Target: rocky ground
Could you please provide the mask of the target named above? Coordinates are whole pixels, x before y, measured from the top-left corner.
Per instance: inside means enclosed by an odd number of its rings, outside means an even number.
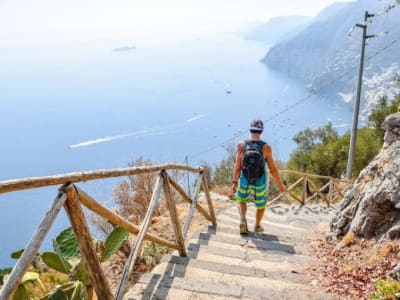
[[[318,258],[315,263],[310,265],[307,271],[310,275],[314,277],[318,284],[324,291],[339,295],[341,299],[371,299],[371,293],[376,290],[376,282],[378,279],[385,280],[393,268],[400,259],[400,246],[397,242],[387,241],[377,244],[374,240],[356,239],[350,242],[351,244],[339,250],[335,251],[336,244],[329,243],[325,241],[325,237],[321,236],[321,238],[313,244],[315,256]]]

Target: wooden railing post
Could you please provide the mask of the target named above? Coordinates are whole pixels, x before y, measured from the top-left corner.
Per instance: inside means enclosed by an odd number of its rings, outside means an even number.
[[[68,198],[64,205],[66,211],[77,239],[81,254],[83,263],[85,264],[89,277],[99,300],[109,300],[114,299],[106,277],[101,268],[97,254],[93,244],[92,239],[88,225],[86,221],[80,204],[78,195],[73,184],[68,185],[61,188],[66,191]]]
[[[329,186],[328,199],[327,203],[329,207],[331,202],[332,202],[334,189],[334,184],[333,179],[332,177],[329,181]]]
[[[180,194],[183,200],[189,203],[192,203],[192,199],[187,195],[183,188],[170,177],[169,178],[169,182],[174,189]],[[212,218],[211,217],[205,209],[198,203],[196,203],[196,208],[208,221],[212,222]]]
[[[184,237],[183,234],[182,229],[177,212],[176,208],[176,204],[172,196],[172,195],[169,184],[169,177],[165,171],[162,171],[163,182],[163,186],[164,192],[168,207],[176,239],[177,244],[179,248],[179,252],[180,256],[187,256]]]
[[[197,202],[200,189],[202,182],[203,172],[201,172],[200,174],[199,172],[199,176],[197,179],[195,190],[194,190],[192,199],[191,200],[191,204],[190,208],[189,213],[186,218],[183,228],[183,233],[185,238],[186,238],[190,225],[192,218],[194,214]]]
[[[303,179],[303,185],[301,199],[301,206],[303,206],[304,205],[307,198],[307,176],[304,176]]]
[[[18,287],[19,284],[22,278],[28,269],[32,261],[37,254],[44,239],[55,219],[67,198],[67,195],[64,193],[59,192],[59,193],[53,202],[51,206],[44,216],[25,249],[12,271],[8,280],[5,284],[1,291],[0,295],[0,299],[5,300],[11,299],[12,295]]]
[[[208,176],[203,176],[202,179],[202,185],[206,198],[210,214],[212,221],[213,226],[217,227],[217,223],[214,209],[210,193],[208,185],[208,179],[207,181]],[[206,170],[205,172],[207,172]]]
[[[125,292],[127,282],[130,275],[133,269],[136,260],[138,256],[146,233],[150,225],[153,214],[159,203],[161,191],[162,183],[163,179],[161,173],[157,178],[150,203],[146,214],[136,239],[131,250],[131,252],[127,260],[122,276],[121,281],[116,293],[115,300],[122,300]]]

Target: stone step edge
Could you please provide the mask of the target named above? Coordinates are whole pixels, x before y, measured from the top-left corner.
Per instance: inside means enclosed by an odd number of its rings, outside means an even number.
[[[149,284],[153,285],[155,290],[158,286],[170,288],[181,289],[196,292],[239,298],[241,297],[243,291],[243,287],[235,284],[231,285],[214,283],[210,282],[189,280],[184,278],[174,277],[150,273],[147,273],[139,278],[138,283],[149,285]]]
[[[150,284],[153,288],[153,292],[161,288],[179,289],[203,294],[233,297],[239,299],[243,297],[250,299],[264,299],[263,295],[275,294],[279,297],[273,299],[284,299],[278,296],[280,295],[285,296],[289,293],[293,292],[298,297],[302,296],[306,298],[297,298],[300,299],[313,299],[314,297],[309,296],[320,296],[322,297],[317,299],[335,299],[333,295],[320,292],[315,292],[306,286],[302,289],[290,291],[284,289],[264,288],[248,286],[243,287],[237,284],[225,284],[212,282],[192,280],[182,278],[150,273],[145,273],[138,281],[138,283],[144,285],[147,290]],[[128,292],[128,298],[129,296],[129,290]]]
[[[211,262],[204,260],[195,259],[190,257],[184,257],[172,255],[166,255],[162,258],[162,262],[170,264],[174,264],[181,265],[188,267],[195,268],[227,274],[246,276],[262,278],[266,277],[268,272],[262,269],[252,267],[233,265],[222,263]]]

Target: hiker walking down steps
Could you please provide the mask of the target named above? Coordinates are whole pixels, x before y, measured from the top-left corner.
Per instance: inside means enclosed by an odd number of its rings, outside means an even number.
[[[233,184],[232,189],[234,190],[240,216],[240,234],[244,234],[248,232],[246,216],[247,210],[247,204],[250,194],[254,194],[254,200],[256,208],[256,220],[254,228],[254,232],[263,232],[264,230],[261,224],[267,202],[267,174],[265,164],[267,163],[269,169],[281,192],[285,192],[286,189],[281,179],[277,168],[273,159],[271,147],[266,142],[262,141],[260,137],[263,131],[264,127],[262,120],[258,119],[254,119],[251,123],[250,128],[250,139],[238,143],[233,179]]]

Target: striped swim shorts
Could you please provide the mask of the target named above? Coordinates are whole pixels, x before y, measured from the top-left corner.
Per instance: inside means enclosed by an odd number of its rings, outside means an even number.
[[[267,194],[266,175],[264,175],[254,183],[249,183],[243,174],[241,174],[239,180],[239,186],[236,192],[235,197],[236,201],[240,203],[247,203],[251,195],[253,195],[256,208],[259,209],[265,208],[267,203]]]

